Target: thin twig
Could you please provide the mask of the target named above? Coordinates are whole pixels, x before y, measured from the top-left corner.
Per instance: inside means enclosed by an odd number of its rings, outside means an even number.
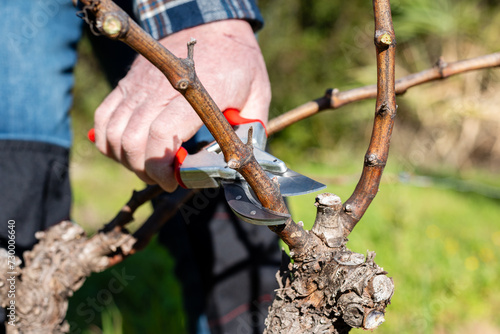
[[[149,185],[144,189],[140,191],[134,191],[130,199],[129,200],[113,219],[113,220],[104,226],[99,232],[105,233],[112,230],[116,227],[121,228],[127,224],[133,221],[133,215],[137,209],[145,203],[151,200],[163,192],[163,189],[157,185]]]
[[[270,135],[280,131],[292,124],[316,114],[322,111],[332,109],[337,109],[347,104],[376,97],[377,89],[376,85],[367,86],[356,88],[341,92],[336,89],[327,91],[326,95],[313,101],[308,102],[281,115],[271,120],[268,125],[268,132]],[[400,78],[396,82],[395,89],[397,95],[404,94],[409,88],[433,81],[445,79],[451,76],[471,71],[496,67],[500,66],[500,52],[465,60],[458,61],[451,63],[445,63],[441,58],[432,68]]]
[[[198,193],[198,190],[179,189],[170,196],[159,197],[154,211],[146,221],[133,235],[134,239],[136,240],[131,249],[125,251],[121,250],[109,257],[108,267],[111,267],[121,262],[126,258],[145,248],[156,233],[158,233],[162,226],[174,216],[182,205]]]

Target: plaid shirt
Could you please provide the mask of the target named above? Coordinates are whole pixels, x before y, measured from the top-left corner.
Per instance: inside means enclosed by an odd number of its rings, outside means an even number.
[[[175,32],[206,23],[220,20],[231,19],[241,19],[248,20],[255,32],[263,26],[263,19],[254,0],[134,0],[136,15],[142,27],[155,38],[159,39]]]

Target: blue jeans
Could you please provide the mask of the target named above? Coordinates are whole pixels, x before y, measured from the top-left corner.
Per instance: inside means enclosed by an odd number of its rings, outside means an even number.
[[[0,6],[0,188],[6,191],[0,195],[1,228],[0,233],[0,247],[5,247],[7,234],[6,221],[11,220],[16,222],[16,250],[21,257],[23,251],[31,248],[36,241],[34,235],[36,231],[41,230],[69,217],[71,198],[67,168],[71,138],[69,110],[72,102],[71,91],[73,84],[73,68],[76,62],[76,44],[81,35],[82,20],[75,15],[76,10],[70,0],[1,0]],[[5,314],[0,308],[0,334],[5,332],[4,322]]]
[[[81,36],[82,20],[76,16],[76,9],[70,0],[9,0],[0,2],[0,12],[2,17],[0,21],[0,89],[0,139],[39,141],[69,148],[71,139],[69,111],[72,103],[71,92],[73,84],[73,68],[76,62],[76,44]]]

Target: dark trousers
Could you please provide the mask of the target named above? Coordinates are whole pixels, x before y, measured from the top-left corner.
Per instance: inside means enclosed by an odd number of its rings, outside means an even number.
[[[196,326],[201,315],[206,316],[211,334],[229,334],[262,333],[268,308],[274,296],[274,290],[278,287],[275,276],[280,264],[281,254],[277,236],[266,227],[249,224],[237,219],[226,203],[222,189],[205,189],[193,197],[191,201],[181,206],[176,216],[164,226],[159,235],[160,242],[165,245],[176,260],[176,273],[183,289],[185,308],[188,317],[189,333],[196,334]]]
[[[1,216],[0,227],[0,247],[6,248],[8,239],[8,221],[14,221],[15,231],[15,245],[16,255],[22,258],[22,253],[26,250],[31,249],[36,242],[35,232],[46,229],[60,221],[69,219],[71,200],[71,195],[68,170],[69,150],[55,145],[37,142],[10,140],[1,140],[0,145],[0,212]],[[0,334],[5,332],[4,322],[5,318],[4,310],[0,308]]]

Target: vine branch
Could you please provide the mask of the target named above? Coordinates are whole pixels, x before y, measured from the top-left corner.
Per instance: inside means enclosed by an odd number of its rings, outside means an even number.
[[[377,96],[375,117],[371,140],[366,154],[362,175],[354,192],[343,206],[339,196],[327,193],[316,196],[317,213],[316,220],[310,234],[318,237],[304,256],[295,257],[289,252],[294,261],[287,266],[283,265],[277,277],[280,285],[266,320],[266,334],[291,333],[330,333],[341,334],[348,333],[351,328],[376,329],[384,320],[384,314],[394,291],[394,284],[385,271],[374,263],[375,252],[368,252],[366,256],[352,252],[346,247],[347,237],[366,210],[377,193],[381,177],[387,158],[396,109],[394,85],[395,59],[395,36],[392,24],[389,0],[373,0],[375,23],[375,39],[377,62]]]
[[[352,195],[344,204],[341,214],[344,227],[351,232],[371,203],[377,192],[388,155],[392,131],[396,114],[395,85],[395,51],[396,43],[389,1],[375,0],[373,4],[375,19],[375,42],[377,58],[377,95],[375,115],[373,129],[370,143],[364,159],[364,165],[361,177]]]
[[[112,220],[102,228],[100,232],[105,233],[110,231],[116,228],[123,228],[127,224],[133,220],[133,215],[136,210],[145,203],[151,200],[164,191],[157,185],[150,185],[140,191],[134,191],[130,199]]]
[[[355,102],[367,99],[376,98],[377,90],[377,85],[372,85],[368,86],[347,90],[342,92],[337,89],[330,89],[326,91],[325,95],[313,101],[308,102],[289,111],[271,120],[268,125],[268,132],[270,135],[276,133],[293,124],[299,121],[314,115],[322,111],[332,109],[337,109],[345,105]],[[455,75],[471,71],[486,69],[500,66],[500,52],[469,59],[448,63],[446,63],[441,57],[432,68],[400,78],[395,83],[395,89],[396,95],[402,95],[409,89],[416,86],[438,80],[442,80]]]
[[[289,213],[279,190],[279,186],[269,178],[253,156],[252,147],[243,143],[236,134],[198,78],[194,68],[193,55],[194,41],[188,42],[188,57],[184,59],[178,58],[143,30],[122,10],[110,0],[82,0],[86,21],[102,34],[110,38],[124,42],[146,58],[164,74],[174,88],[181,93],[197,113],[220,146],[224,155],[225,160],[229,166],[239,172],[248,183],[263,206],[271,210],[282,213]],[[272,231],[278,234],[282,240],[292,248],[300,247],[307,242],[307,233],[290,219],[285,224],[271,227]]]

